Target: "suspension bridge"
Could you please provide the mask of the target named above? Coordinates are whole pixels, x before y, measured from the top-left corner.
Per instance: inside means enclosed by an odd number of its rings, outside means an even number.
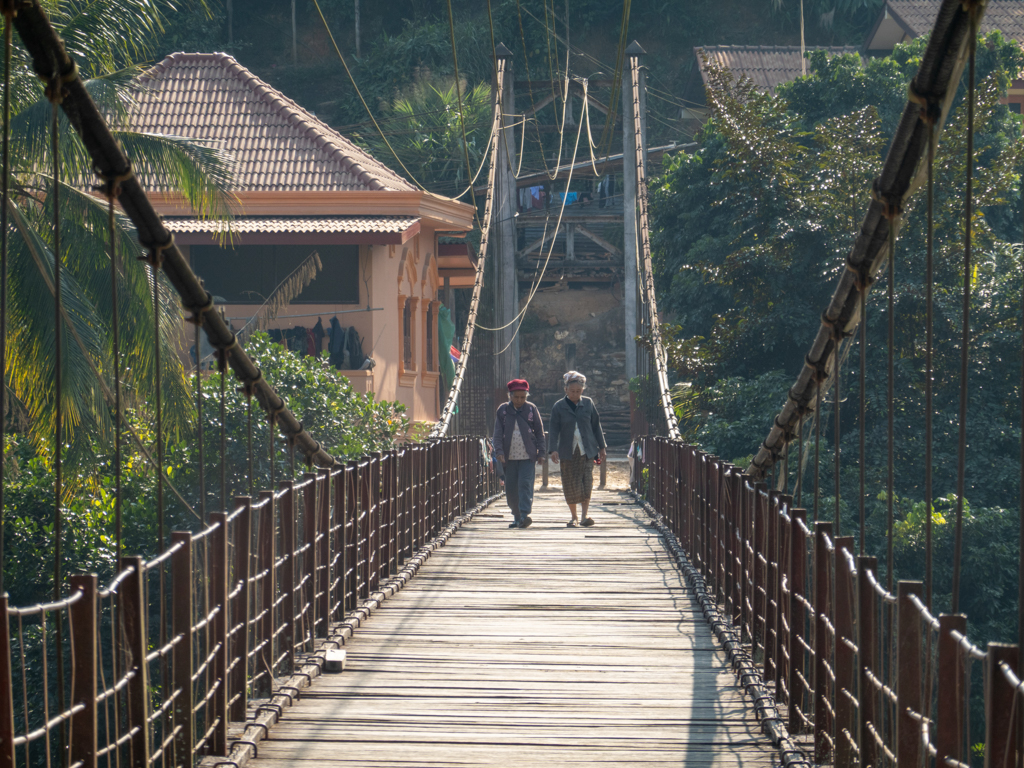
[[[965,67],[973,83],[976,33],[985,2],[944,1],[865,219],[788,401],[746,472],[679,440],[658,324],[647,214],[647,165],[641,140],[625,160],[635,172],[638,369],[646,382],[634,427],[637,471],[630,492],[599,492],[591,511],[599,526],[566,531],[561,506],[540,495],[532,529],[509,531],[501,517],[496,480],[478,438],[448,434],[472,348],[491,231],[500,141],[493,139],[476,280],[455,385],[429,440],[346,462],[335,460],[305,429],[239,345],[155,212],[37,1],[5,4],[8,50],[16,30],[49,94],[83,138],[112,207],[115,199],[135,226],[151,270],[163,270],[210,344],[308,468],[257,494],[226,502],[199,533],[175,532],[157,558],[122,557],[117,578],[102,586],[93,575],[71,575],[67,590],[46,604],[21,607],[0,603],[0,766],[270,766],[308,761],[331,765],[678,764],[711,765],[972,766],[970,688],[983,680],[985,766],[1018,765],[1023,686],[1018,645],[972,643],[963,614],[933,615],[930,584],[878,578],[877,560],[858,549],[839,519],[809,522],[788,459],[794,440],[803,464],[803,421],[818,418],[823,398],[839,387],[840,365],[864,314],[865,297],[892,257],[905,201],[921,187],[933,188],[932,157]],[[642,67],[634,50],[622,66],[635,136],[641,136]],[[503,58],[498,57],[492,139],[505,130]],[[60,318],[59,273],[53,284]]]

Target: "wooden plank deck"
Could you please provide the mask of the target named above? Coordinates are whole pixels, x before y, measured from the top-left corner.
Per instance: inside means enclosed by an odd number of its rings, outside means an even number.
[[[531,529],[509,530],[510,512],[501,502],[481,512],[429,559],[406,588],[387,600],[349,641],[347,671],[319,679],[270,732],[251,768],[391,766],[524,766],[687,766],[691,768],[768,767],[779,764],[778,753],[760,731],[754,714],[682,578],[641,510],[622,491],[595,491],[592,528],[565,528],[568,512],[558,491],[537,494]]]

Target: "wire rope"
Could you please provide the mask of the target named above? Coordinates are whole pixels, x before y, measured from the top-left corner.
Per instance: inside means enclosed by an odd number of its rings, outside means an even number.
[[[2,155],[0,159],[2,178],[0,182],[0,193],[2,200],[0,207],[0,382],[6,382],[7,362],[6,338],[7,334],[8,218],[10,159],[10,82],[12,39],[12,24],[11,11],[4,9],[4,74]],[[5,503],[5,474],[2,470],[6,465],[6,409],[0,402],[0,595],[5,594],[4,577]]]
[[[976,53],[979,18],[977,5],[970,4],[970,18],[967,95],[967,135],[966,139],[965,224],[963,272],[962,323],[957,474],[957,497],[954,542],[953,572],[951,590],[951,613],[957,613],[959,605],[959,592],[961,569],[963,518],[965,490],[969,362],[970,338],[970,308],[972,271],[972,243],[974,135]]]
[[[390,151],[411,181],[425,191],[426,187],[417,180],[405,165],[384,134],[363,96],[338,46],[317,0],[312,0],[334,49],[341,62],[350,81],[358,97],[374,126]]]
[[[460,123],[467,177],[471,171],[471,167],[465,123],[465,114],[462,95],[462,88],[457,55],[454,27],[454,21],[451,0],[447,0],[447,4],[452,55],[455,75],[455,87],[458,99]],[[474,188],[475,177],[470,182],[468,188],[474,210],[474,218],[478,214]]]
[[[462,343],[460,358],[456,369],[456,373],[440,418],[431,431],[430,439],[439,439],[446,435],[458,400],[473,340],[476,319],[482,290],[493,208],[494,185],[498,158],[498,142],[491,143],[491,167],[484,208],[484,216],[481,228],[481,244],[465,336]],[[492,118],[492,134],[500,130],[503,119],[502,107],[504,95],[505,59],[500,57],[497,61],[496,94]]]

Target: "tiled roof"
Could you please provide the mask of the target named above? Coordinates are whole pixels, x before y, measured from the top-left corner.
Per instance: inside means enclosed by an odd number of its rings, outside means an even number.
[[[997,29],[1010,39],[1024,42],[1024,4],[1019,0],[989,0],[981,24],[981,33],[986,34]],[[942,0],[889,0],[886,4],[889,13],[900,20],[911,36],[916,37],[930,32],[934,25]]]
[[[722,45],[720,46],[702,46],[695,49],[703,81],[707,84],[707,76],[701,55],[701,50],[714,62],[732,71],[736,77],[746,75],[757,87],[773,92],[776,86],[801,76],[801,51],[799,46],[754,46]],[[852,47],[829,47],[824,49],[830,54],[857,53],[859,49]],[[807,52],[819,49],[808,47]]]
[[[130,119],[134,130],[180,136],[219,144],[234,155],[238,166],[234,191],[278,191],[415,190],[410,183],[247,70],[228,54],[173,53],[140,77],[137,104]],[[150,180],[149,189],[160,185]]]
[[[290,233],[401,234],[420,220],[414,217],[363,217],[329,216],[325,217],[237,217],[230,222],[230,230],[235,234],[270,233]],[[223,221],[180,217],[165,217],[163,221],[169,230],[176,233],[200,233],[219,234],[228,231],[228,224]]]

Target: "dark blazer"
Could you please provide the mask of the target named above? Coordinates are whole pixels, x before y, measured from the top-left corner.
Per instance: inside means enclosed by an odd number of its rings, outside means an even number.
[[[600,449],[607,447],[596,406],[591,398],[583,396],[574,410],[568,398],[561,398],[553,407],[549,426],[548,441],[549,452],[558,452],[560,459],[571,459],[573,454],[573,441],[576,424],[578,424],[582,441],[583,450],[589,458],[597,458]]]
[[[545,457],[545,437],[542,419],[538,407],[529,401],[517,412],[511,402],[504,403],[497,409],[492,442],[494,453],[508,457],[515,426],[514,419],[518,419],[521,434],[527,454],[534,460]]]

